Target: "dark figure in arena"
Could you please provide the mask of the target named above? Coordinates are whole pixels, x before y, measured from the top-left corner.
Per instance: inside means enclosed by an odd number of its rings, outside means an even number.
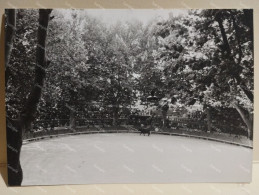
[[[140,136],[142,133],[145,137],[145,134],[149,134],[147,135],[150,136],[150,127],[148,126],[145,128],[141,127],[139,130],[140,132]]]

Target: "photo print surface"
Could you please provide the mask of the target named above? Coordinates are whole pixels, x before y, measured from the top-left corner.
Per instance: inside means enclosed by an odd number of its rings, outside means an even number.
[[[253,34],[253,9],[202,9],[196,10],[156,9],[5,9],[5,69],[8,181],[9,186],[118,183],[164,183],[187,182],[250,182],[252,170],[254,81]]]

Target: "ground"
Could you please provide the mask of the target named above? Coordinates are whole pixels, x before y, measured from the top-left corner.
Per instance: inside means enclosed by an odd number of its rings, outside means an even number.
[[[139,134],[129,133],[113,133],[111,134],[92,134],[61,137],[34,142],[23,145],[21,155],[21,162],[24,173],[24,179],[22,185],[43,185],[76,184],[111,183],[162,183],[185,182],[247,182],[251,180],[252,153],[251,149],[239,146],[192,138],[163,135],[140,136]]]

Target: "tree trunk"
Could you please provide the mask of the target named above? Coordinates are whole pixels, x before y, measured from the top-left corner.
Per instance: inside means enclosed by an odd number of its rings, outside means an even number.
[[[114,106],[113,109],[113,123],[112,121],[113,126],[117,126],[118,125],[119,113],[118,114],[119,110],[117,106]]]
[[[165,127],[166,123],[167,115],[167,111],[162,111],[163,121],[163,127]]]
[[[71,131],[75,131],[76,124],[75,115],[75,111],[72,109],[70,109],[70,127]]]
[[[39,11],[39,24],[38,33],[37,37],[38,41],[36,53],[36,62],[35,73],[34,86],[31,91],[26,103],[26,105],[22,113],[24,117],[24,122],[26,125],[34,120],[37,109],[38,104],[40,100],[41,95],[45,77],[45,70],[49,63],[46,59],[45,56],[45,49],[47,33],[48,24],[49,20],[49,16],[52,10],[46,9],[47,10],[41,9]]]
[[[8,176],[8,184],[11,186],[20,186],[23,178],[23,175],[20,163],[20,153],[22,145],[22,135],[23,127],[20,120],[12,120],[7,117],[6,120],[7,140],[7,148]]]
[[[167,113],[169,109],[169,107],[167,103],[163,105],[162,108],[163,123],[163,127],[167,126],[166,125],[166,121]]]
[[[52,10],[50,9],[39,9],[39,18],[38,37],[37,35],[38,41],[36,53],[35,81],[34,82],[35,84],[30,93],[25,106],[18,120],[11,120],[7,119],[7,141],[8,145],[7,149],[8,171],[8,184],[12,186],[14,185],[16,186],[21,185],[22,181],[22,171],[20,163],[20,153],[22,145],[22,138],[24,131],[29,129],[33,120],[34,120],[37,109],[38,104],[40,100],[42,87],[44,82],[45,76],[45,69],[48,63],[46,62],[45,55],[45,45],[46,41],[48,24],[49,20],[49,16]]]
[[[236,104],[233,104],[236,109],[240,115],[245,124],[246,124],[247,128],[247,137],[252,140],[253,136],[252,134],[253,130],[253,120],[251,116],[250,118],[250,114],[246,112],[247,111],[240,106],[235,103]]]
[[[10,73],[10,68],[8,67],[10,58],[12,51],[13,44],[13,40],[15,32],[16,24],[16,13],[15,9],[7,9],[6,12],[6,16],[7,16],[6,20],[7,26],[5,32],[5,86],[7,86],[8,81]]]
[[[208,106],[206,106],[205,110],[207,122],[207,132],[211,132],[212,128],[211,116],[210,107]]]
[[[220,29],[223,41],[223,42],[225,46],[224,48],[228,55],[231,56],[231,51],[230,47],[226,34],[223,24],[223,22],[220,16],[216,16],[216,21],[218,22]]]
[[[20,185],[23,177],[22,170],[20,164],[20,152],[19,148],[21,148],[22,144],[22,129],[19,120],[12,120],[7,117],[6,116],[7,147],[7,151],[8,171],[8,184],[11,185]],[[6,13],[7,19],[6,17],[7,26],[5,32],[5,85],[6,87],[8,82],[10,71],[10,70],[8,66],[9,64],[12,48],[13,42],[13,38],[15,33],[16,21],[16,13],[14,9],[8,9],[7,11],[6,9]]]

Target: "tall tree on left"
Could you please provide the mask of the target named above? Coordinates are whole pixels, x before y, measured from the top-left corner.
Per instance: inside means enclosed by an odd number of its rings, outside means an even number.
[[[11,55],[13,43],[13,38],[15,33],[16,21],[16,10],[14,9],[7,9],[6,12],[6,24],[5,39],[5,86],[7,86],[10,70],[8,66],[9,64],[9,60]]]
[[[40,100],[45,77],[45,70],[49,63],[46,59],[45,54],[45,49],[47,33],[48,25],[50,18],[51,9],[39,9],[39,23],[37,35],[36,61],[34,81],[34,84],[27,99],[26,103],[23,110],[21,112],[19,118],[15,120],[7,118],[6,122],[7,130],[7,149],[8,171],[8,184],[12,186],[18,186],[22,184],[23,175],[20,163],[20,153],[22,145],[22,139],[23,135],[30,127],[35,117],[36,112],[38,104]],[[9,61],[10,56],[7,52],[6,57],[6,63],[10,62]],[[15,18],[15,13],[11,12],[13,17]],[[6,47],[8,52],[8,48],[12,45]],[[8,64],[5,65],[8,67]]]

